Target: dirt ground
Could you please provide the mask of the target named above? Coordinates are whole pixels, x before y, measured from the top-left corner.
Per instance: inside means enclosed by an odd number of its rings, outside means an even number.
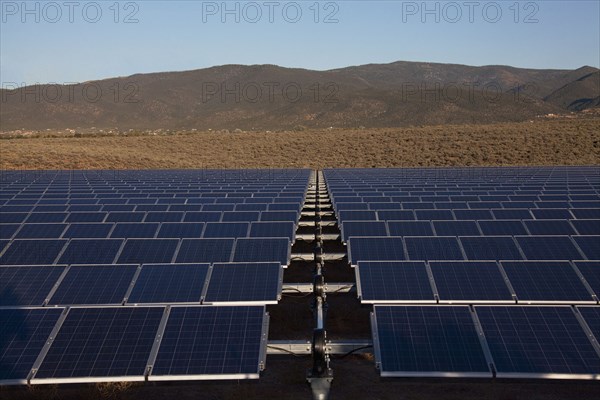
[[[567,165],[583,165],[598,164],[600,159],[600,118],[586,119],[564,119],[505,124],[441,126],[366,130],[334,130],[268,133],[263,132],[223,133],[182,133],[166,136],[51,137],[8,139],[0,140],[0,169],[149,169],[172,168],[282,168],[305,167],[311,168],[449,166]]]

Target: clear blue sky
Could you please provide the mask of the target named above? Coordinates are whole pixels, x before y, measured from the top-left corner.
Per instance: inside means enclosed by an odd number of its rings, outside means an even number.
[[[319,1],[317,16],[313,0],[293,3],[283,1],[227,2],[227,9],[239,10],[230,14],[224,13],[222,1],[150,1],[120,2],[118,16],[113,1],[74,1],[75,5],[67,6],[64,2],[28,1],[26,11],[20,1],[1,0],[0,45],[0,81],[31,84],[50,82],[78,82],[137,73],[195,69],[225,64],[273,64],[322,70],[353,65],[408,60],[479,65],[500,64],[534,68],[574,69],[584,65],[600,66],[600,1],[522,1],[515,7],[515,1],[475,1],[472,6],[465,2],[427,2],[428,15],[421,1]],[[97,3],[102,14],[97,15]]]

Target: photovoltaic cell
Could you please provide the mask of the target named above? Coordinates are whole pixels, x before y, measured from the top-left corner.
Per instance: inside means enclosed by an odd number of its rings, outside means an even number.
[[[19,305],[42,306],[51,290],[64,270],[64,266],[20,266],[16,267],[8,266],[0,266],[0,306],[14,306]]]
[[[433,223],[437,236],[473,236],[480,235],[479,230],[475,221],[434,221]]]
[[[553,220],[558,219],[569,219],[573,218],[569,210],[565,209],[534,209],[530,211],[536,219],[549,219]]]
[[[210,222],[206,224],[203,236],[205,238],[233,238],[246,237],[248,236],[249,226],[250,224],[246,222]]]
[[[107,223],[80,223],[76,224],[70,224],[66,231],[65,231],[62,238],[107,238],[110,232],[113,227],[113,224]]]
[[[592,307],[578,306],[577,309],[580,313],[597,341],[600,341],[600,307]]]
[[[374,312],[382,376],[409,376],[413,375],[430,376],[442,376],[446,373],[480,376],[491,375],[468,306],[383,306],[375,305]]]
[[[513,220],[532,219],[532,215],[529,210],[525,209],[493,209],[492,212],[496,220]]]
[[[253,222],[250,227],[250,237],[281,237],[286,238],[290,240],[290,242],[294,240],[295,232],[295,226],[294,222]]]
[[[23,224],[21,228],[14,238],[21,239],[56,239],[60,238],[63,232],[67,226],[66,224],[57,224],[51,223],[49,224]]]
[[[124,240],[118,239],[72,239],[60,257],[58,263],[61,264],[108,264],[113,263],[118,252]]]
[[[69,270],[50,300],[48,304],[61,305],[94,304],[118,304],[122,303],[138,266],[132,265],[73,265]]]
[[[19,224],[0,224],[0,240],[13,238],[12,237],[16,231],[20,226]]]
[[[175,261],[178,263],[202,263],[225,262],[231,261],[233,247],[235,242],[235,239],[183,239]]]
[[[577,261],[573,263],[581,273],[598,298],[600,299],[600,261]]]
[[[204,223],[162,223],[159,229],[157,237],[160,238],[200,238],[204,229]]]
[[[360,291],[359,295],[363,303],[389,302],[392,301],[427,301],[434,302],[434,298],[424,262],[390,261],[367,261],[365,262],[359,262],[357,272],[359,276],[360,287]]]
[[[248,302],[257,302],[267,304],[275,304],[279,297],[281,264],[276,262],[274,263],[240,263],[214,264],[204,302],[213,303]]]
[[[586,301],[592,301],[592,297],[583,284],[569,262],[563,261],[546,261],[510,262],[502,262],[502,266],[508,277],[514,289],[519,301],[561,301],[565,302]]]
[[[522,257],[512,238],[513,237],[461,237],[460,240],[468,260],[521,260]]]
[[[377,212],[378,219],[382,221],[402,221],[415,220],[415,213],[411,210],[382,210]]]
[[[199,307],[172,307],[150,380],[162,377],[185,376],[191,378],[201,375],[240,377],[241,378],[258,378],[262,332],[264,316],[264,306],[210,307],[203,306]]]
[[[496,306],[474,306],[487,341],[499,377],[508,376],[549,376],[546,374],[557,374],[569,376],[596,374],[600,373],[600,359],[580,325],[570,307]]]
[[[517,220],[479,220],[478,223],[481,230],[484,235],[494,236],[505,235],[529,235],[525,227],[521,221]]]
[[[516,239],[525,256],[529,260],[574,260],[581,259],[582,257],[573,244],[568,236],[535,236],[528,237],[524,236],[516,237]]]
[[[132,304],[137,303],[159,303],[200,302],[201,297],[209,267],[209,264],[145,264],[142,268],[127,302]]]
[[[17,381],[24,384],[33,365],[47,340],[63,310],[62,308],[39,309],[0,309],[0,384],[6,382]]]
[[[512,296],[496,263],[481,261],[471,262],[450,261],[446,262],[429,262],[440,300],[463,301],[513,301]]]
[[[573,238],[579,247],[583,252],[586,256],[588,260],[600,260],[600,235],[595,236],[573,236]]]
[[[274,262],[276,261],[285,266],[289,263],[290,255],[290,243],[288,239],[284,238],[249,238],[247,239],[237,239],[235,247],[232,261],[237,262]]]
[[[351,264],[356,266],[359,261],[399,261],[405,259],[402,237],[351,237],[348,242],[348,257]]]
[[[50,240],[37,239],[33,240],[13,240],[0,258],[0,265],[35,265],[52,264],[64,246],[68,242],[65,240]]]
[[[567,220],[532,220],[524,222],[531,235],[572,235],[576,233],[571,226]]]
[[[150,263],[166,263],[171,262],[179,241],[176,239],[128,239],[119,256],[118,263],[133,263],[137,264]]]
[[[157,230],[159,227],[159,223],[117,223],[114,229],[111,234],[111,238],[153,238],[156,234]]]
[[[111,307],[109,308],[71,308],[62,326],[34,378],[38,380],[101,377],[137,377],[143,381],[146,364],[155,339],[157,330],[164,311],[163,307]]]
[[[386,223],[381,221],[346,221],[341,224],[342,239],[345,243],[350,237],[387,236],[387,230]]]
[[[411,237],[406,237],[405,241],[408,254],[410,260],[462,260],[463,258],[457,239],[453,237],[423,237],[419,238]]]
[[[571,220],[571,222],[580,235],[600,235],[600,220]]]

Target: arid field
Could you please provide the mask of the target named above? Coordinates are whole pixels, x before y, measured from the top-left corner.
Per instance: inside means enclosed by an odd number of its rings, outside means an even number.
[[[308,168],[454,166],[561,165],[591,165],[600,163],[600,117],[582,119],[538,120],[529,122],[480,125],[430,126],[426,127],[352,130],[335,129],[294,132],[170,132],[166,134],[123,133],[116,135],[95,134],[71,135],[58,132],[36,135],[31,137],[0,134],[0,169],[149,169],[172,168],[281,168],[304,167]]]

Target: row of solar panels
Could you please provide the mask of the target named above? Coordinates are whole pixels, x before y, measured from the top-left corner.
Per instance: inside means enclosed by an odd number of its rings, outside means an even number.
[[[204,264],[144,264],[140,266],[131,264],[91,265],[0,266],[0,307],[27,306],[104,305],[117,304],[162,304],[185,303],[221,304],[236,303],[275,304],[280,297],[283,272],[281,264],[276,263],[226,263]]]
[[[372,317],[372,324],[376,362],[383,376],[401,377],[414,376],[453,377],[547,378],[590,379],[600,379],[600,306],[491,306],[477,305],[473,307],[463,306],[393,306],[375,305]]]
[[[107,264],[184,263],[243,262],[278,262],[282,265],[288,265],[291,254],[290,240],[286,238],[227,238],[221,239],[204,238],[200,239],[36,239],[0,240],[0,261],[0,265],[34,265],[57,264]]]
[[[437,220],[372,221],[346,221],[341,224],[342,241],[347,242],[350,237],[358,236],[488,236],[509,235],[513,236],[522,235],[600,235],[600,219],[596,220]]]
[[[204,238],[284,237],[293,242],[295,235],[295,222],[204,222],[175,222],[153,223],[86,223],[71,224],[55,223],[33,224],[0,224],[0,239],[31,239],[90,238]]]
[[[256,379],[264,366],[268,317],[263,306],[171,306],[135,307],[126,306],[94,308],[36,308],[0,309],[0,384],[36,384],[111,381],[139,381],[221,379]]]
[[[363,303],[466,303],[470,304],[493,303],[559,303],[566,304],[597,303],[600,298],[600,261],[504,261],[500,262],[488,261],[431,261],[427,263],[420,261],[359,261],[356,271],[357,293]]]
[[[351,237],[348,241],[348,259],[353,266],[362,261],[429,260],[433,261],[456,260],[600,260],[600,236],[475,236],[453,237],[430,236],[422,237]]]

